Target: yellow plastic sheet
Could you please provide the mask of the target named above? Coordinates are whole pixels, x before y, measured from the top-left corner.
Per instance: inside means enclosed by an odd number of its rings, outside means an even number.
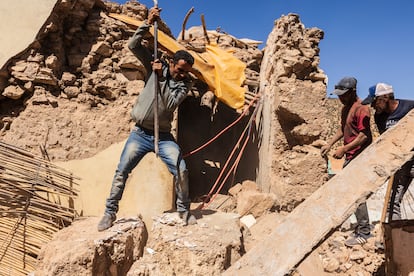
[[[219,48],[217,45],[210,45],[212,44],[206,46],[206,52],[201,54],[187,49],[193,56],[195,60],[194,66],[193,67],[197,76],[204,80],[208,85],[210,90],[214,92],[217,98],[224,103],[232,108],[237,109],[242,108],[244,104],[244,96],[245,90],[242,86],[245,79],[245,72],[246,64],[235,57],[231,53]],[[158,43],[169,51],[173,53],[181,49],[186,50],[184,47],[175,40],[161,31],[158,30]],[[120,14],[116,14],[110,13],[109,16],[122,21],[126,23],[137,27],[141,25],[143,22],[128,16]],[[153,28],[151,28],[150,32],[153,36]]]

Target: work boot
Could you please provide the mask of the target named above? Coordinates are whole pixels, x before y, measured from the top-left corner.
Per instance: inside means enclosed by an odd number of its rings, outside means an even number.
[[[179,216],[182,221],[184,226],[189,225],[193,225],[197,223],[196,218],[189,212],[191,211],[182,211],[184,212],[179,212]]]
[[[106,212],[100,221],[97,228],[98,228],[98,231],[103,231],[111,227],[112,227],[113,223],[116,219],[116,215],[114,214],[108,214]]]

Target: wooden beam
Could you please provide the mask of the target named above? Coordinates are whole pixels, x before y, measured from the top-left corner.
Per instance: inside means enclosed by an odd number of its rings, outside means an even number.
[[[181,40],[185,41],[185,31],[186,25],[190,15],[194,12],[194,7],[192,7],[187,13],[185,16],[182,26],[181,36]]]
[[[331,232],[344,222],[356,209],[360,203],[364,202],[370,194],[374,192],[399,168],[414,155],[414,109],[394,127],[390,129],[381,136],[340,172],[316,191],[308,198],[291,212],[274,230],[271,234],[246,253],[242,258],[225,271],[223,275],[285,275],[291,273],[297,264],[321,242],[327,238]]]
[[[204,35],[208,45],[209,43],[210,45],[210,42],[207,31],[206,26],[204,15],[205,14],[201,14],[201,18],[203,30]]]

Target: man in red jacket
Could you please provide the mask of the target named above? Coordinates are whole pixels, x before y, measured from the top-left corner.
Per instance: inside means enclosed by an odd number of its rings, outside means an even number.
[[[360,99],[358,98],[356,90],[357,80],[352,77],[345,77],[338,82],[333,93],[338,96],[343,106],[341,113],[341,126],[333,137],[329,140],[327,144],[321,148],[321,154],[325,156],[333,145],[343,137],[343,145],[338,148],[333,155],[334,158],[340,159],[345,156],[345,160],[344,167],[368,146],[372,141],[372,135],[370,127],[370,111],[368,106],[362,104]],[[366,203],[361,203],[355,213],[358,225],[355,230],[354,235],[344,242],[348,246],[352,246],[366,243],[367,239],[371,237],[369,219]]]

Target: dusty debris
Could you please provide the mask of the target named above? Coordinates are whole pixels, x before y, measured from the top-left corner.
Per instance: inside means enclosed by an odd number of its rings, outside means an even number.
[[[222,191],[197,220],[197,225],[183,227],[174,219],[162,217],[155,221],[154,236],[139,253],[129,251],[128,260],[120,260],[127,255],[107,254],[101,268],[124,275],[128,267],[132,265],[130,275],[152,275],[173,273],[218,275],[230,266],[282,222],[286,213],[293,210],[328,180],[326,161],[318,155],[321,143],[336,128],[331,115],[338,111],[336,100],[326,99],[326,76],[319,66],[319,43],[323,37],[323,31],[316,28],[305,28],[298,15],[290,14],[276,21],[272,32],[263,50],[256,48],[259,42],[237,38],[220,30],[207,31],[210,41],[216,42],[221,48],[233,51],[236,56],[247,64],[245,86],[252,94],[246,94],[246,99],[252,100],[257,92],[262,91],[260,110],[248,149],[231,181],[226,182]],[[127,41],[134,30],[130,26],[107,16],[107,12],[123,14],[142,20],[147,17],[147,8],[134,0],[123,5],[98,0],[74,1],[59,1],[50,22],[39,32],[36,43],[30,44],[26,50],[11,59],[0,75],[0,124],[2,140],[36,153],[42,144],[52,160],[66,161],[91,157],[113,144],[124,140],[128,135],[131,125],[129,113],[136,96],[142,88],[145,70],[126,48]],[[199,146],[223,129],[238,116],[237,112],[217,103],[211,91],[200,83],[196,83],[194,92],[179,112],[177,121],[180,128],[178,139],[184,150],[188,152]],[[187,158],[194,201],[206,195],[226,161],[226,157],[237,140],[239,133],[245,126],[240,124],[203,152]],[[342,233],[328,241],[332,246],[323,247],[316,259],[322,257],[328,271],[360,274],[378,270],[381,260],[381,253],[372,252],[373,248],[368,248],[369,254],[356,252],[351,256],[341,245]],[[204,32],[198,27],[188,29],[181,43],[189,48],[202,53],[205,49]],[[241,230],[237,216],[221,213],[216,210],[253,216],[257,223]],[[89,271],[91,256],[79,258],[76,272]],[[45,253],[41,257],[42,265],[39,270],[49,266],[45,263],[64,257]],[[116,247],[118,232],[113,232],[113,242],[100,251],[107,253]],[[107,193],[96,195],[91,204],[102,204]],[[80,225],[94,233],[96,226],[92,220]],[[160,22],[159,28],[172,37],[171,32],[164,22]],[[67,237],[59,236],[65,249],[72,241]],[[63,234],[74,236],[83,232],[67,229]],[[70,273],[71,266],[62,266],[63,271]],[[143,254],[138,264],[131,263]],[[94,243],[84,251],[96,248]],[[127,243],[133,238],[121,238]],[[139,240],[141,249],[144,240]],[[221,223],[212,222],[217,218]]]
[[[173,224],[157,223],[157,218],[154,222],[151,230],[151,234],[146,247],[151,249],[145,252],[143,257],[134,263],[127,275],[219,275],[243,255],[244,249],[239,224],[239,215],[231,213],[223,213],[218,211],[208,210],[193,212],[198,221],[196,225],[183,226],[179,224]]]
[[[125,275],[133,263],[143,255],[143,251],[148,237],[147,231],[142,221],[137,218],[126,218],[118,219],[111,228],[102,232],[98,232],[96,227],[99,220],[97,217],[85,217],[74,222],[71,226],[64,229],[55,235],[53,240],[45,246],[39,256],[39,260],[34,275],[106,275]]]

